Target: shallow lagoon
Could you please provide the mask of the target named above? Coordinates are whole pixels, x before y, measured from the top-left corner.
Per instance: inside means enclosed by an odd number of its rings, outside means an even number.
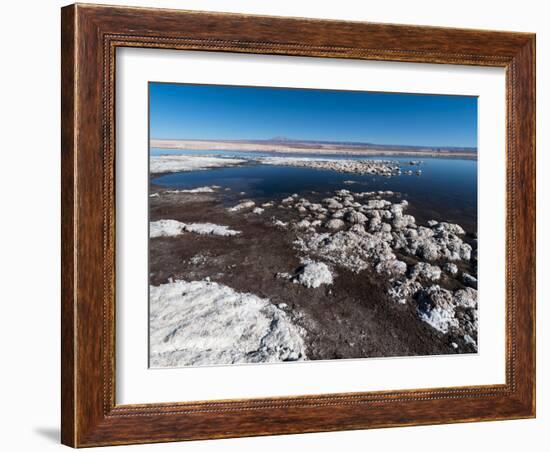
[[[262,152],[249,152],[218,150],[179,150],[151,149],[151,155],[171,154],[233,156],[241,157],[286,156],[355,159],[378,159],[400,161],[403,170],[423,170],[421,175],[402,175],[389,177],[366,175],[360,175],[308,168],[267,165],[253,163],[242,166],[190,172],[171,173],[152,179],[153,184],[168,188],[189,188],[208,185],[218,185],[231,188],[231,193],[246,192],[246,197],[259,200],[276,199],[296,193],[308,198],[312,191],[323,194],[342,188],[355,192],[383,190],[391,190],[399,193],[410,202],[409,212],[415,216],[420,223],[431,219],[454,222],[462,225],[467,231],[474,232],[477,228],[477,160],[470,160],[450,158],[428,158],[376,156],[322,155],[286,154]],[[421,166],[409,166],[410,160],[422,160]],[[345,184],[344,180],[357,182],[352,184]]]

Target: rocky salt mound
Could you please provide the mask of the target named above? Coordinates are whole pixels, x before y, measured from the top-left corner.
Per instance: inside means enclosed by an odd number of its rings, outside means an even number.
[[[456,336],[475,347],[477,340],[477,280],[474,275],[459,271],[456,263],[460,262],[477,267],[477,250],[463,240],[466,233],[459,225],[447,222],[429,221],[425,226],[417,225],[414,217],[405,213],[408,206],[408,201],[391,202],[381,196],[395,196],[393,192],[370,192],[354,193],[342,188],[318,204],[294,195],[282,200],[279,207],[296,210],[300,219],[285,225],[297,231],[295,246],[305,258],[341,267],[356,273],[369,270],[386,276],[389,285],[388,296],[397,302],[415,304],[420,319],[439,331]],[[466,287],[452,291],[433,284],[444,279],[453,281]],[[417,263],[407,264],[403,256]]]
[[[261,163],[266,164],[282,166],[305,167],[324,170],[330,170],[338,172],[364,175],[369,174],[374,175],[391,176],[401,174],[401,171],[398,162],[385,160],[361,160],[329,159],[321,159],[294,157],[267,157],[259,159]]]
[[[179,280],[158,286],[150,286],[150,358],[152,367],[174,367],[190,365],[200,365],[294,361],[307,360],[304,342],[304,330],[292,323],[287,313],[269,301],[247,293],[240,293],[224,285],[207,281],[198,281],[188,282]]]
[[[296,281],[308,288],[316,288],[322,285],[331,285],[333,282],[333,276],[328,266],[322,262],[306,261],[302,268],[298,272],[296,279]]]
[[[329,267],[325,263],[312,261],[308,259],[305,259],[302,266],[300,267],[292,274],[285,272],[276,274],[278,278],[290,280],[295,283],[298,283],[308,288],[317,288],[323,285],[332,285],[334,277]]]
[[[165,237],[173,237],[178,236],[186,232],[190,232],[205,235],[228,236],[234,236],[240,234],[240,231],[232,230],[228,226],[209,223],[185,223],[169,219],[162,219],[150,223],[150,238]]]
[[[477,338],[478,324],[477,297],[477,291],[471,288],[461,289],[453,292],[442,288],[436,284],[422,289],[417,293],[416,297],[418,305],[418,312],[421,319],[443,333],[451,333],[462,338],[468,343],[474,345],[478,342],[473,338]]]

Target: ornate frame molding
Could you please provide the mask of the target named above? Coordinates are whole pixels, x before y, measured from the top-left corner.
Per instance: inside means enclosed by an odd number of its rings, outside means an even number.
[[[62,442],[73,447],[320,431],[534,417],[535,411],[535,36],[528,34],[285,18],[84,5],[72,5],[62,9],[62,376]],[[500,385],[221,401],[120,406],[115,403],[115,126],[115,68],[117,47],[139,47],[226,52],[252,53],[506,67],[507,138],[506,299],[506,384]]]

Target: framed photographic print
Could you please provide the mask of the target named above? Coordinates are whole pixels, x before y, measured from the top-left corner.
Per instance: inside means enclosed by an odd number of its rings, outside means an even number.
[[[62,9],[62,443],[78,447],[535,417],[535,38],[532,34],[75,4]]]

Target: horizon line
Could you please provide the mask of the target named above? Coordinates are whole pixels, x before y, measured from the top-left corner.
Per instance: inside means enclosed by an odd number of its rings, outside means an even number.
[[[266,138],[240,139],[231,139],[219,138],[215,139],[195,138],[159,138],[151,137],[148,141],[191,141],[214,142],[230,142],[234,143],[243,142],[252,142],[301,143],[319,143],[336,144],[359,145],[379,146],[390,147],[426,148],[433,149],[439,148],[446,149],[462,149],[477,150],[479,146],[440,145],[429,145],[399,144],[391,143],[389,144],[357,141],[331,140],[299,139],[279,138],[280,137]]]

